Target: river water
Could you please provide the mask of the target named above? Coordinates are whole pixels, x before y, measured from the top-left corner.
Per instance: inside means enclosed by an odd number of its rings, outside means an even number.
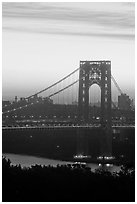
[[[14,154],[3,153],[3,156],[10,160],[13,165],[18,165],[20,164],[22,168],[25,167],[31,167],[31,165],[39,164],[40,165],[47,165],[56,166],[57,164],[61,165],[70,164],[74,164],[74,162],[70,162],[66,161],[56,160],[52,159],[44,158],[33,156],[24,155]],[[94,169],[103,168],[109,170],[111,172],[119,172],[121,168],[120,166],[116,166],[111,164],[105,164],[102,168],[102,165],[101,164],[87,163],[86,166],[90,167],[93,172],[96,170]]]

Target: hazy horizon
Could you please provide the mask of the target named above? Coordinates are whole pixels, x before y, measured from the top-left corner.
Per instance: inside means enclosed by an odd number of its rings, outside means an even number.
[[[110,60],[112,64],[111,71],[123,91],[134,99],[135,81],[135,21],[134,17],[135,11],[135,4],[127,2],[121,3],[117,2],[113,3],[105,3],[101,2],[95,3],[91,2],[87,3],[59,3],[55,2],[35,3],[16,3],[2,2],[2,25],[3,23],[2,34],[2,84],[3,100],[9,100],[14,99],[15,96],[22,97],[26,97],[50,85],[79,67],[80,60]]]

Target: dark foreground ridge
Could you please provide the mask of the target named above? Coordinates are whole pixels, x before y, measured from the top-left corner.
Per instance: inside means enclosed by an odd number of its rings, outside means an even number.
[[[22,169],[20,165],[18,166],[13,166],[10,161],[3,157],[2,162],[2,201],[5,202],[42,202],[57,202],[61,201],[66,202],[70,202],[74,201],[80,202],[84,201],[95,202],[135,202],[135,172],[133,168],[123,167],[119,173],[111,173],[107,171],[101,170],[96,170],[95,172],[91,172],[91,169],[83,165],[78,164],[70,165],[71,164],[63,165],[57,165],[57,167],[36,165],[30,168],[26,168]]]

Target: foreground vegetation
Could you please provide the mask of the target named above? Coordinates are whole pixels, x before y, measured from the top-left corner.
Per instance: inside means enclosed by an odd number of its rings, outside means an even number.
[[[83,165],[76,164],[74,165],[66,164],[68,165],[57,165],[57,167],[36,165],[29,168],[21,168],[21,166],[13,166],[10,161],[3,157],[2,160],[2,201],[5,202],[36,202],[41,201],[45,202],[49,201],[56,202],[62,201],[67,202],[75,201],[79,202],[83,201],[96,202],[118,202],[131,202],[135,201],[135,172],[133,168],[123,167],[119,173],[113,173],[99,169],[94,172],[91,171],[91,169]]]

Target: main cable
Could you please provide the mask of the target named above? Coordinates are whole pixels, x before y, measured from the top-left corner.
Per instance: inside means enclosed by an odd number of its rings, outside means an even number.
[[[38,92],[34,94],[24,98],[24,100],[26,100],[35,96],[45,91],[46,91],[51,88],[60,83],[75,73],[80,69],[80,67],[76,69],[65,77],[64,77],[58,81],[46,88],[41,90],[41,91]],[[12,106],[13,104],[8,105],[10,106],[6,106],[6,108]],[[6,112],[7,112],[7,111],[6,110]]]
[[[81,68],[78,68],[65,77],[56,82],[48,87],[32,95],[25,98],[26,99],[28,99],[41,93],[48,90],[49,89],[60,83],[72,75],[80,69]]]
[[[7,113],[13,112],[20,109],[25,108],[31,105],[33,105],[37,103],[39,103],[39,101],[38,101],[28,104],[25,105],[17,108],[14,108],[14,109],[3,112],[2,113],[3,115]],[[78,82],[78,81],[82,79],[79,79],[75,81],[69,85],[63,88],[58,91],[54,92],[54,93],[49,95],[48,98],[52,97],[57,94],[72,86]]]

